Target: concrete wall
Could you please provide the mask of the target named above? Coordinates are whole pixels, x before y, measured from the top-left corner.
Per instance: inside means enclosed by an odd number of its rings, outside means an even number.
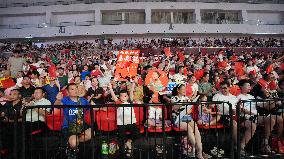
[[[166,33],[173,33],[177,34],[182,33],[219,33],[242,34],[284,34],[284,25],[256,25],[257,19],[261,19],[263,21],[273,21],[278,22],[283,20],[284,4],[255,4],[233,3],[209,3],[187,2],[177,2],[173,3],[169,2],[140,2],[138,3],[100,3],[86,4],[66,5],[44,6],[5,8],[0,8],[0,24],[3,25],[26,23],[59,23],[65,21],[74,22],[91,21],[95,20],[95,25],[89,26],[69,26],[65,28],[65,33],[59,33],[59,28],[49,26],[41,28],[8,29],[0,29],[0,39],[7,38],[22,38],[30,35],[34,37],[46,37],[88,35],[93,35],[95,36],[107,34],[121,35],[125,34],[132,35],[150,33],[163,35]],[[170,25],[168,24],[151,24],[151,10],[161,10],[159,9],[174,10],[193,10],[196,16],[196,24],[173,24],[173,29],[169,29]],[[105,11],[112,10],[141,10],[141,9],[145,11],[145,24],[101,25],[101,10]],[[244,20],[244,24],[201,24],[200,9],[236,10],[240,10],[242,14],[242,19]],[[23,15],[32,15],[27,17]],[[15,14],[15,17],[10,16]]]

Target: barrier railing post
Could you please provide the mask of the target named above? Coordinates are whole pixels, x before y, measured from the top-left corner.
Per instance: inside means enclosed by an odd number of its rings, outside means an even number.
[[[26,155],[25,151],[26,147],[26,143],[25,142],[26,136],[24,135],[25,133],[25,127],[26,115],[26,111],[27,111],[25,107],[24,106],[22,113],[22,136],[23,134],[22,139],[22,153],[21,151],[22,155],[22,159],[25,159]],[[14,142],[16,139],[17,138],[14,138]],[[14,143],[15,145],[15,142]]]
[[[166,140],[165,125],[165,113],[164,115],[165,111],[165,105],[162,105],[162,126],[163,138],[162,143],[163,147],[162,145],[163,151],[163,158],[166,158]]]
[[[237,137],[237,159],[240,159],[240,118],[239,120],[240,116],[240,108],[238,105],[236,108],[236,112],[237,126],[237,135],[236,133]],[[233,123],[233,119],[231,122]],[[232,133],[230,134],[233,134],[233,130]]]
[[[230,137],[231,141],[234,141],[233,134],[234,129],[233,126],[233,115],[232,104],[230,103],[226,103],[229,104],[229,108],[230,120],[230,132],[231,130]],[[230,149],[231,157],[229,158],[234,159],[235,158],[234,155],[234,146],[232,145]]]
[[[91,123],[90,121],[91,125],[91,146],[92,148],[91,149],[92,153],[91,151],[92,155],[91,153],[91,159],[95,159],[94,154],[95,154],[94,149],[94,132],[95,134],[94,127],[94,117],[93,108],[91,105],[90,110],[90,115]]]

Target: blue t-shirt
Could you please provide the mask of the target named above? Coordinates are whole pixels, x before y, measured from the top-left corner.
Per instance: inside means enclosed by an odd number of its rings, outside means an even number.
[[[78,113],[78,108],[64,108],[63,113],[64,111],[64,120],[63,124],[62,129],[68,128],[68,123],[73,122],[77,120],[76,117]],[[70,99],[70,97],[65,97],[60,101],[64,104],[62,105],[89,105],[89,103],[85,98],[81,98],[81,96],[79,100],[81,102],[75,102]],[[85,108],[84,110],[86,110]]]
[[[43,85],[43,89],[46,91],[47,97],[47,99],[53,104],[55,103],[57,94],[58,94],[59,90],[57,86],[55,85],[54,84],[52,88],[50,85],[45,85],[44,87]]]
[[[89,71],[83,71],[82,73],[81,71],[81,76],[82,80],[86,80],[85,79],[88,74],[89,76],[91,72]]]

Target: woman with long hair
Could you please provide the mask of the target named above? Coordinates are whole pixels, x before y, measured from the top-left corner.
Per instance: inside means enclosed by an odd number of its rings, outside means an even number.
[[[175,126],[181,129],[182,130],[187,131],[187,136],[189,141],[192,146],[192,150],[190,154],[187,155],[192,155],[192,157],[197,157],[195,158],[202,159],[207,158],[205,153],[202,152],[202,146],[200,133],[198,129],[197,124],[193,121],[192,116],[192,105],[190,106],[186,105],[173,105],[172,112],[172,116]],[[190,100],[186,95],[186,89],[185,85],[181,84],[178,84],[174,89],[172,93],[171,103],[179,103],[190,102]],[[183,112],[186,111],[186,113]],[[195,153],[196,150],[196,155]]]

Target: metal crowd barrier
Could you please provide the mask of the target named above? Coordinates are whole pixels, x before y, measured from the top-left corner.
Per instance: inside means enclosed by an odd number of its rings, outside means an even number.
[[[82,130],[90,129],[91,140],[84,142],[80,142],[75,154],[77,158],[107,159],[118,158],[124,158],[126,152],[124,146],[125,141],[131,136],[136,135],[132,143],[132,158],[136,159],[147,158],[180,159],[195,156],[198,151],[192,152],[193,148],[187,132],[192,131],[196,138],[199,129],[204,152],[214,157],[230,158],[234,158],[234,151],[232,143],[231,145],[233,126],[233,112],[231,104],[223,102],[194,102],[190,103],[175,103],[167,105],[163,104],[127,104],[119,105],[113,104],[80,106],[34,106],[24,107],[22,114],[22,122],[17,123],[21,128],[21,139],[14,143],[14,159],[62,159],[75,157],[69,153],[72,149],[68,148],[68,137],[73,134],[80,135],[76,138],[76,142],[87,138],[89,134]],[[206,109],[212,109],[216,112],[224,112],[225,109],[229,109],[229,114],[215,114],[215,116],[222,116],[228,123],[220,122],[218,118],[214,118],[217,124],[212,125],[209,123],[204,125],[203,120],[197,124],[200,117]],[[117,125],[118,116],[116,111],[121,111],[122,114],[131,112],[130,119],[130,123],[132,123],[132,111],[135,116],[135,127],[125,128],[123,123],[129,122],[126,118],[122,118],[122,126]],[[70,134],[71,128],[66,131],[61,130],[64,119],[69,127],[73,124],[65,118],[76,113],[81,110],[84,117],[77,115],[74,120],[79,126],[72,126],[76,131]],[[172,116],[173,107],[179,107],[186,112],[191,110],[192,116],[185,118],[176,117],[175,120]],[[40,110],[46,112],[44,120],[38,115],[35,117],[33,113]],[[179,127],[183,124],[187,124],[186,129]],[[14,129],[14,138],[18,132]],[[153,107],[156,110],[148,113]],[[76,111],[71,108],[78,108]]]
[[[269,158],[267,157],[274,158],[284,158],[284,151],[283,132],[276,132],[283,130],[283,125],[284,109],[283,105],[284,99],[276,98],[271,99],[264,99],[246,100],[242,100],[239,106],[236,107],[236,112],[238,117],[236,121],[237,121],[237,158]],[[241,141],[244,136],[245,126],[245,120],[251,130],[250,135],[250,140],[244,142],[246,143],[245,150],[245,155],[241,155]],[[265,139],[267,139],[269,147],[272,149],[269,153],[264,148],[265,143]],[[246,108],[247,112],[245,114],[243,108]],[[257,113],[254,111],[256,107]]]

